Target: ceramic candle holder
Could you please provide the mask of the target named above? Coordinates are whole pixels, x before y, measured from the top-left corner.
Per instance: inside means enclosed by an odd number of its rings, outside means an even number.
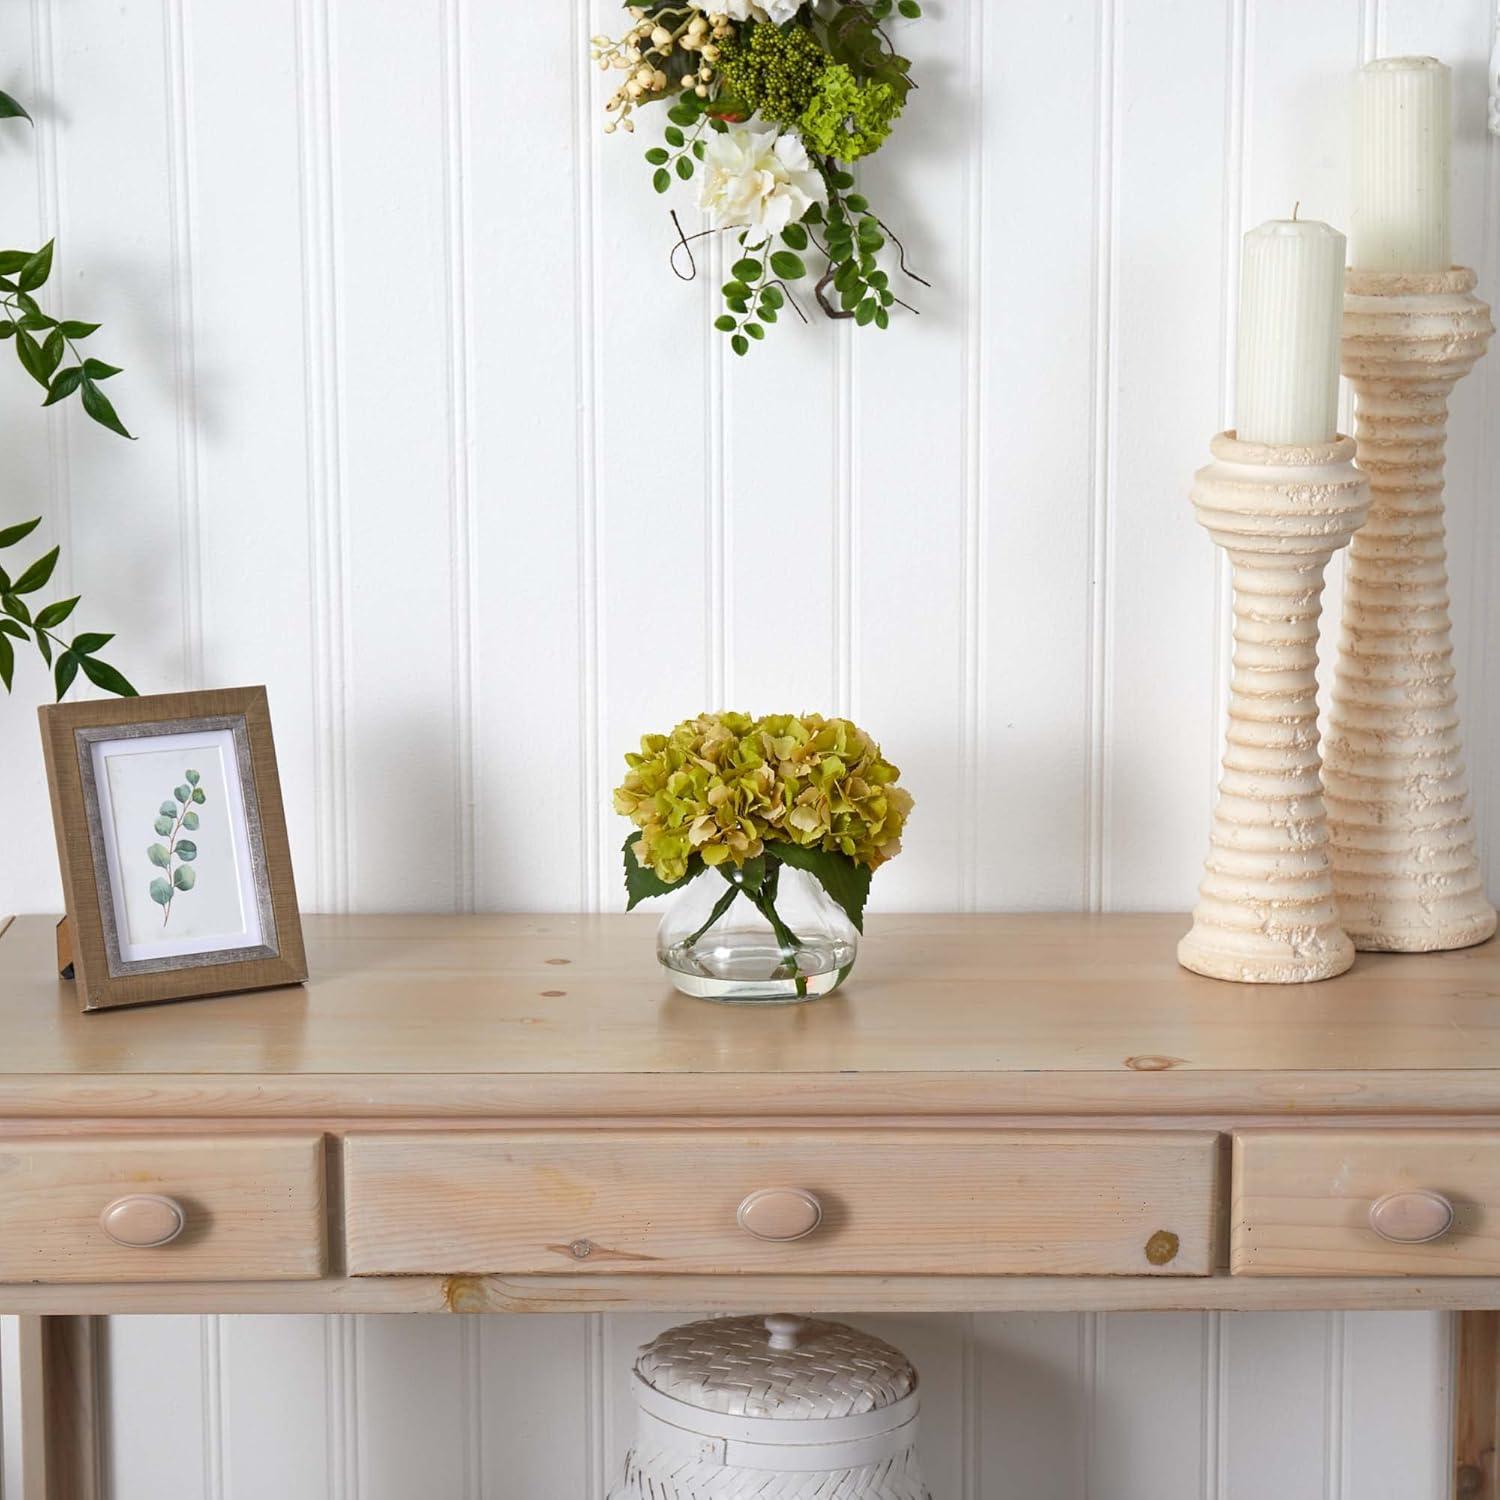
[[[1357,461],[1373,485],[1370,519],[1351,547],[1327,756],[1327,796],[1340,918],[1359,949],[1411,952],[1457,948],[1483,941],[1496,931],[1496,913],[1484,893],[1462,757],[1451,638],[1444,532],[1443,466],[1449,392],[1482,355],[1493,330],[1488,307],[1473,295],[1474,273],[1457,268],[1437,273],[1347,272],[1342,365],[1357,394]]]
[[[1328,978],[1349,968],[1355,950],[1338,922],[1323,800],[1317,719],[1317,646],[1326,564],[1364,522],[1369,506],[1369,481],[1353,466],[1354,440],[1293,447],[1243,443],[1227,432],[1212,440],[1213,463],[1197,472],[1191,496],[1199,519],[1233,563],[1235,639],[1227,745],[1204,880],[1191,930],[1178,947],[1179,962],[1198,973],[1241,982],[1296,983]]]

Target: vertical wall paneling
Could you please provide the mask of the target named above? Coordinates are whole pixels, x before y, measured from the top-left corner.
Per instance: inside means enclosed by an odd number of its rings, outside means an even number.
[[[306,397],[306,479],[310,565],[310,644],[315,669],[312,710],[317,859],[313,901],[319,910],[346,910],[349,902],[349,802],[346,707],[348,622],[346,613],[343,418],[336,158],[332,99],[333,67],[328,0],[296,0],[299,98],[300,200],[299,230],[303,265],[303,332]]]
[[[1203,796],[1184,796],[1184,787],[1202,787],[1213,700],[1203,645],[1212,633],[1216,560],[1185,499],[1185,488],[1216,426],[1221,355],[1202,330],[1213,323],[1223,293],[1222,216],[1228,11],[1223,7],[1166,0],[1149,8],[1122,6],[1115,18],[1116,77],[1112,254],[1116,268],[1111,317],[1108,455],[1110,470],[1107,621],[1110,675],[1106,700],[1105,839],[1102,898],[1106,907],[1161,905],[1190,889],[1206,846],[1209,811]],[[1170,191],[1162,190],[1161,166],[1172,162]],[[1185,52],[1205,62],[1194,68],[1179,65]]]
[[[452,438],[451,255],[445,138],[449,118],[444,79],[449,53],[441,8],[413,0],[372,7],[328,0],[332,8],[333,116],[336,147],[343,463],[348,522],[343,544],[351,577],[379,582],[348,591],[348,689],[349,783],[351,900],[363,909],[451,909],[455,904],[458,848],[453,665],[458,656],[452,603],[454,528]]]
[[[1260,1493],[1274,1464],[1275,1490],[1281,1500],[1327,1500],[1324,1466],[1327,1319],[1320,1314],[1220,1314],[1221,1412],[1220,1487],[1206,1491],[1218,1500]]]
[[[206,1470],[203,1386],[203,1336],[198,1318],[185,1316],[142,1316],[110,1318],[101,1346],[104,1491],[109,1500],[160,1500],[166,1496],[194,1496],[202,1494]]]

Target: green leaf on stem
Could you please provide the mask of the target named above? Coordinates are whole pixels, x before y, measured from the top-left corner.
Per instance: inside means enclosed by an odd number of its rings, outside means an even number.
[[[70,644],[70,648],[82,656],[89,655],[97,651],[114,638],[113,633],[87,633],[76,636]]]
[[[21,118],[33,123],[30,116],[23,106],[11,96],[0,91],[0,118]]]
[[[13,545],[26,537],[40,524],[41,516],[28,521],[19,523],[6,528],[0,529],[0,549]]]
[[[61,624],[71,613],[79,602],[79,595],[71,598],[55,601],[37,612],[35,619],[38,626],[49,629]]]
[[[76,677],[78,666],[78,660],[70,651],[66,651],[58,656],[54,669],[54,677],[56,697],[59,702],[63,699]]]
[[[806,267],[801,257],[792,251],[774,251],[770,257],[770,265],[775,275],[784,280],[797,280],[806,275]]]
[[[97,359],[90,358],[84,361],[83,368],[85,376],[92,380],[103,380],[121,372],[121,367],[115,367]]]
[[[54,241],[50,240],[43,247],[28,258],[19,270],[18,285],[22,291],[31,291],[45,284],[50,274],[53,257]]]
[[[54,404],[72,394],[79,386],[83,378],[83,368],[75,365],[56,373],[52,378],[47,399],[43,402],[44,407]]]
[[[115,668],[91,656],[77,656],[76,660],[89,680],[95,685],[114,695],[124,697],[139,696],[131,683]]]
[[[628,836],[622,850],[627,898],[627,911],[631,910],[642,901],[654,897],[667,895],[683,888],[707,868],[696,855],[689,861],[686,874],[675,883],[665,882],[652,870],[641,865],[636,856],[635,846],[641,835],[637,831]]]
[[[0,633],[0,680],[8,693],[12,688],[14,666],[14,649],[8,636]]]
[[[857,930],[863,933],[863,915],[873,875],[870,869],[845,855],[793,844],[777,843],[774,847],[774,857],[786,865],[806,871],[818,881],[832,900],[844,910]]]
[[[101,425],[127,438],[133,437],[121,422],[108,399],[86,373],[81,385],[83,406],[86,413]]]
[[[51,576],[59,557],[60,547],[55,547],[24,571],[12,586],[11,593],[17,595],[33,592],[44,586]]]
[[[16,339],[17,356],[24,369],[45,388],[49,387],[49,372],[45,369],[41,347],[31,333],[23,326],[18,333]]]
[[[87,337],[96,331],[102,325],[95,323],[91,323],[73,320],[66,320],[59,325],[65,337],[75,340]]]

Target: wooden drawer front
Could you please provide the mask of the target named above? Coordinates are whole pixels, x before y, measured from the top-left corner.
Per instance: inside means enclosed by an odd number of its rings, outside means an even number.
[[[61,1283],[312,1279],[324,1274],[326,1247],[322,1136],[197,1136],[0,1139],[0,1282]],[[169,1242],[149,1248],[118,1243],[102,1228],[101,1214],[124,1201],[112,1221],[120,1231],[171,1219],[174,1207],[181,1210],[181,1228]]]
[[[1235,1273],[1251,1275],[1417,1275],[1488,1276],[1500,1274],[1500,1133],[1461,1129],[1360,1131],[1309,1129],[1246,1131],[1235,1136],[1230,1267]],[[1372,1226],[1372,1210],[1382,1204],[1375,1217],[1398,1235],[1439,1234],[1428,1243],[1386,1239]],[[1443,1210],[1452,1205],[1452,1227],[1442,1232]]]
[[[351,1135],[344,1144],[348,1266],[352,1274],[751,1272],[1125,1274],[1205,1275],[1211,1272],[1217,1149],[1212,1133],[837,1131],[610,1131]],[[764,1189],[795,1189],[817,1198],[823,1221],[804,1238],[789,1242],[758,1239],[736,1221],[745,1199]],[[776,1227],[775,1204],[761,1228]]]

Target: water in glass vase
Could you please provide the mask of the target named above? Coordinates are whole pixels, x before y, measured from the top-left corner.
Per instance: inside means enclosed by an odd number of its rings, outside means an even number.
[[[658,934],[658,958],[679,990],[694,997],[733,1003],[795,1003],[831,993],[848,976],[857,955],[858,935],[845,913],[809,874],[768,859],[764,881],[754,891],[746,887],[743,874],[732,865],[706,871],[679,894],[663,918]]]

